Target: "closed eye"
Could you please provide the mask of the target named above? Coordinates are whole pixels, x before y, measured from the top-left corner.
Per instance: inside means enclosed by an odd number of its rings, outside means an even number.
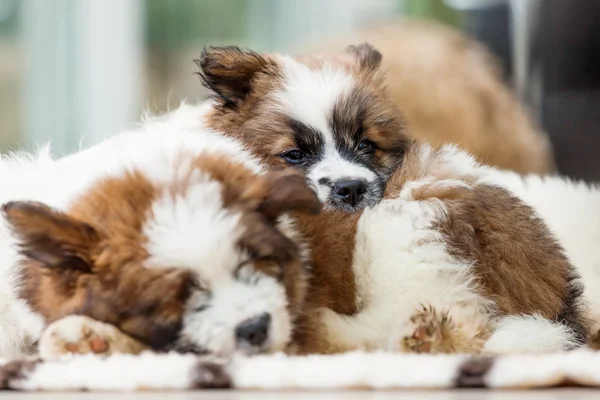
[[[210,309],[210,305],[206,304],[202,305],[201,305],[193,309],[194,312],[198,312],[197,313],[206,311],[209,307]]]
[[[278,280],[283,280],[283,269],[280,263],[272,257],[268,256],[264,257],[258,257],[247,260],[239,264],[234,274],[237,279],[250,279],[256,274],[252,274],[250,271],[242,276],[241,272],[245,266],[252,264],[254,268],[254,271],[259,272],[272,277]]]

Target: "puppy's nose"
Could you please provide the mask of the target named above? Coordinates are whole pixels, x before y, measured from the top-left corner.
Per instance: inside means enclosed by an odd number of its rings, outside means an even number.
[[[255,347],[261,346],[267,340],[269,327],[271,320],[271,316],[266,313],[248,320],[240,324],[236,329],[236,335],[238,342],[243,342]]]
[[[334,184],[333,189],[335,196],[344,202],[349,204],[353,206],[360,202],[364,196],[367,191],[367,185],[364,181],[360,180],[350,180],[346,181],[340,181]]]

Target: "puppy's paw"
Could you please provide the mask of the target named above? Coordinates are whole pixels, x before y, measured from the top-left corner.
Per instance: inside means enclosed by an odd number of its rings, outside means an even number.
[[[38,350],[41,357],[45,359],[54,359],[71,354],[90,354],[107,355],[117,353],[137,354],[146,349],[144,345],[120,331],[115,326],[101,322],[85,316],[74,315],[57,320],[46,328],[41,337]]]
[[[410,318],[408,323],[405,328],[405,333],[400,340],[400,348],[402,352],[417,353],[443,353],[448,352],[447,345],[445,342],[449,335],[455,328],[453,322],[447,313],[438,313],[433,307],[424,307],[415,312]]]
[[[400,335],[399,345],[400,351],[411,353],[427,353],[431,354],[442,353],[461,353],[476,354],[482,351],[485,341],[489,336],[489,332],[485,325],[475,317],[457,320],[453,319],[449,311],[441,312],[430,306],[418,309],[409,319],[403,330],[404,334]]]

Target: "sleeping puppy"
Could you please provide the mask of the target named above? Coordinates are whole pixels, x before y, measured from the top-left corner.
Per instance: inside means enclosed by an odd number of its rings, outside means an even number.
[[[294,321],[301,309],[305,294],[307,255],[301,239],[286,213],[292,211],[315,213],[321,205],[303,176],[293,171],[263,173],[258,163],[234,141],[212,132],[167,131],[159,120],[150,122],[121,142],[121,146],[100,162],[75,163],[71,160],[48,162],[38,169],[35,160],[0,160],[1,166],[12,164],[12,174],[1,174],[3,215],[0,221],[3,311],[0,315],[0,351],[5,358],[34,351],[37,343],[43,356],[52,357],[71,352],[109,353],[116,351],[138,352],[143,349],[206,352],[218,355],[266,353],[282,350],[291,338]]]

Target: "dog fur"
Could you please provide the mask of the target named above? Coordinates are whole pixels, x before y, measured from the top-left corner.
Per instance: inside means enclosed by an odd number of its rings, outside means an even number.
[[[327,211],[312,217],[296,216],[297,228],[306,238],[311,255],[312,273],[308,282],[307,299],[296,323],[292,345],[287,351],[301,354],[334,353],[357,349],[397,351],[415,353],[480,353],[487,354],[560,352],[582,346],[594,328],[593,315],[587,305],[593,305],[593,291],[581,296],[581,282],[589,279],[593,269],[574,268],[568,255],[573,249],[547,225],[545,216],[523,189],[528,178],[482,166],[467,154],[451,146],[434,149],[428,146],[413,145],[408,151],[403,164],[390,179],[383,202],[361,213],[347,214],[336,211]],[[117,349],[123,339],[110,337],[101,326],[95,332]],[[556,187],[548,185],[549,191],[539,198],[546,198]],[[595,268],[592,257],[587,267]]]
[[[320,203],[302,175],[291,171],[264,173],[258,162],[233,141],[214,132],[177,130],[162,118],[146,122],[138,131],[125,134],[104,148],[89,150],[105,157],[91,158],[85,153],[57,161],[19,157],[0,161],[3,213],[0,224],[2,265],[0,294],[3,300],[3,309],[0,315],[0,351],[3,356],[13,356],[31,351],[47,325],[58,322],[45,336],[41,352],[49,356],[72,349],[72,341],[63,337],[89,338],[90,349],[100,352],[106,346],[89,332],[96,330],[88,317],[110,325],[132,338],[125,345],[140,351],[139,343],[159,351],[171,349],[226,355],[239,351],[246,353],[279,351],[284,348],[291,336],[294,318],[300,312],[306,289],[307,255],[291,219],[284,214],[290,211],[318,212]],[[260,331],[256,334],[247,327],[260,318]],[[170,121],[174,123],[180,116],[176,112]]]
[[[400,114],[386,93],[384,76],[380,70],[381,54],[368,44],[349,47],[346,52],[329,56],[319,55],[295,58],[278,54],[263,54],[234,47],[206,48],[198,61],[202,81],[215,94],[204,120],[207,126],[236,138],[245,144],[269,166],[294,166],[308,176],[326,208],[353,212],[378,203],[382,196],[385,182],[402,159],[407,143]],[[354,185],[352,191],[348,192],[348,184]]]
[[[308,307],[313,307],[297,332],[298,351],[308,353],[330,353],[355,349],[394,349],[405,352],[532,353],[563,351],[581,346],[585,341],[589,325],[579,276],[553,232],[534,208],[505,185],[503,173],[480,165],[468,154],[448,146],[435,150],[427,146],[416,146],[407,152],[403,166],[390,178],[384,201],[354,218],[356,233],[351,263],[330,266],[319,261],[320,253],[313,250],[313,280],[309,283]],[[333,267],[339,275],[354,276],[354,286],[345,285],[346,294],[340,298],[356,307],[311,303],[312,290],[332,285],[339,290],[340,286],[329,279]],[[320,237],[323,248],[339,246],[336,233]],[[307,224],[305,218],[299,226]]]

